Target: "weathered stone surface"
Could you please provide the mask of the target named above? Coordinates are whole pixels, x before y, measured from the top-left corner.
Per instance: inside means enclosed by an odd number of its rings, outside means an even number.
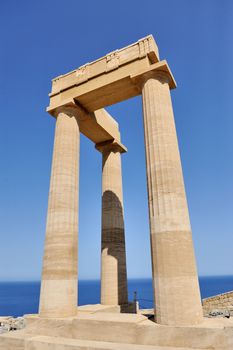
[[[107,143],[97,144],[96,147],[102,154],[102,224],[101,247],[101,304],[106,305],[119,305],[128,304],[127,278],[126,263],[125,238],[123,200],[122,182],[121,161],[121,152],[124,151],[119,145],[113,142],[109,142]]]
[[[114,70],[126,64],[136,60],[141,59],[149,55],[151,62],[156,63],[159,59],[159,55],[158,48],[156,44],[152,35],[150,35],[128,46],[118,50],[109,53],[103,57],[90,63],[84,65],[71,72],[57,77],[52,80],[52,91],[50,96],[57,94],[73,85],[80,85],[85,82],[100,75]]]
[[[161,73],[148,76],[142,86],[146,154],[148,197],[150,217],[151,245],[154,288],[154,295],[156,307],[156,322],[166,325],[189,325],[198,323],[202,321],[202,311],[199,287],[189,217],[177,139],[167,75]]]
[[[122,344],[111,342],[102,342],[86,340],[73,339],[69,339],[60,337],[38,336],[33,336],[35,337],[25,338],[24,342],[26,347],[17,347],[17,350],[52,350],[73,350],[71,349],[80,350],[189,350],[190,348],[180,348],[154,346],[146,345],[126,344]],[[8,347],[3,350],[13,350],[14,347]],[[199,348],[195,350],[200,350]],[[1,350],[1,344],[0,347]]]
[[[150,72],[157,71],[165,71],[169,77],[169,83],[171,88],[175,88],[176,84],[168,66],[166,61],[159,61],[158,49],[153,37],[150,35],[127,47],[116,51],[73,71],[58,77],[53,80],[52,89],[50,96],[50,104],[47,110],[52,114],[55,109],[68,103],[75,101],[90,113],[104,107],[141,94],[141,89],[138,87],[137,80]]]
[[[150,321],[145,316],[141,315],[93,312],[89,312],[78,313],[76,317],[64,318],[44,318],[36,316],[26,316],[27,326],[24,330],[12,332],[0,336],[0,350],[28,350],[29,341],[36,341],[29,346],[37,346],[37,341],[41,337],[49,337],[51,349],[58,350],[57,346],[61,343],[69,348],[70,344],[76,344],[78,349],[79,342],[74,343],[77,340],[90,342],[88,350],[93,349],[91,342],[99,342],[104,347],[108,342],[117,344],[115,349],[134,348],[135,345],[142,346],[146,346],[171,348],[171,350],[178,348],[193,349],[232,350],[233,346],[233,320],[224,318],[208,319],[204,319],[202,324],[187,327],[183,326],[163,326]],[[45,343],[42,345],[47,349]]]
[[[224,293],[218,295],[206,298],[202,300],[204,313],[207,316],[215,317],[217,316],[228,317],[228,315],[233,316],[233,291],[228,292]]]
[[[97,143],[105,142],[114,140],[120,142],[120,137],[119,126],[118,124],[105,109],[100,109],[90,113],[87,111],[79,104],[72,99],[69,102],[61,106],[55,108],[50,112],[55,118],[60,112],[67,111],[65,112],[74,116],[78,122],[80,132],[90,139],[92,142]]]
[[[78,170],[79,162],[79,129],[77,121],[72,114],[59,113],[57,117],[54,147],[49,197],[47,221],[45,246],[43,264],[39,311],[41,316],[52,317],[59,317],[72,316],[76,314],[77,302],[77,257],[78,213],[78,192],[79,174]]]
[[[15,318],[10,316],[3,317],[5,316],[1,316],[0,319],[0,334],[1,334],[12,331],[19,330],[25,328],[26,325],[25,320],[23,317],[19,317]]]
[[[125,48],[116,51],[60,77],[53,80],[53,84],[48,111],[53,115],[62,106],[74,104],[90,114],[95,110],[143,93],[145,129],[145,136],[147,155],[147,169],[151,232],[151,243],[153,259],[154,283],[157,313],[156,320],[162,324],[169,324],[186,325],[202,322],[202,311],[189,219],[175,128],[169,89],[176,86],[174,79],[166,61],[160,61],[157,46],[152,36],[148,36]],[[123,252],[120,259],[112,256],[115,254],[108,254],[106,249],[102,249],[102,260],[109,262],[102,264],[102,283],[104,291],[108,290],[108,296],[104,297],[110,304],[115,304],[116,276],[118,261],[122,261],[121,266],[124,266],[125,255]],[[109,251],[121,251],[124,243],[116,241],[121,235],[122,227],[118,227],[117,233],[111,238],[112,242]],[[85,120],[87,113],[83,113],[84,117],[77,117],[78,121]],[[107,232],[103,227],[102,234]],[[107,218],[104,222],[108,222]]]
[[[100,112],[104,118],[104,123],[98,118],[98,114],[95,110],[142,93],[143,97],[147,159],[147,169],[151,232],[151,240],[156,307],[156,321],[162,324],[177,325],[188,325],[202,322],[202,311],[193,248],[192,239],[176,134],[169,89],[176,86],[174,79],[166,61],[160,61],[157,46],[152,36],[148,36],[127,47],[107,55],[74,71],[54,79],[50,99],[49,113],[56,116],[65,110],[75,118],[82,132],[94,141],[98,139],[98,143],[113,141],[122,150],[118,126],[104,111]],[[123,215],[116,214],[122,206],[119,182],[114,174],[113,180],[107,182],[108,187],[110,183],[113,190],[107,191],[114,194],[119,203],[114,210],[103,209],[102,246],[102,292],[102,302],[116,305],[122,302],[127,305],[126,272],[124,238]],[[52,271],[49,282],[46,282],[46,264],[44,264],[42,291],[45,290],[45,285],[50,286],[45,294],[49,295],[51,305],[53,305],[52,295],[60,283],[61,289],[58,293],[67,295],[63,302],[73,307],[65,314],[69,317],[74,311],[74,292],[70,298],[69,292],[75,289],[75,279],[72,286],[70,276],[63,287],[61,279],[55,284],[57,270]],[[107,172],[115,174],[118,167],[117,154],[110,153],[109,162],[113,171]],[[51,314],[64,316],[66,310],[61,305],[56,308],[53,306],[49,312]],[[69,277],[70,262],[64,270]],[[109,206],[113,201],[108,197],[105,202]],[[59,296],[55,294],[54,301],[59,300]],[[113,229],[109,235],[111,221]],[[48,241],[47,245],[50,252],[51,247]]]

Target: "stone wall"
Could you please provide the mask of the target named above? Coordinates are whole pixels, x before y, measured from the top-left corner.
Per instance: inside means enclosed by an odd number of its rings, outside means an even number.
[[[221,311],[225,313],[229,313],[232,317],[233,315],[233,290],[229,292],[220,294],[212,297],[206,298],[202,300],[204,313],[206,315],[208,315],[215,312]]]

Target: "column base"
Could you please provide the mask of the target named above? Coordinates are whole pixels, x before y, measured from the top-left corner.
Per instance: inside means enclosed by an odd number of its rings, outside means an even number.
[[[69,317],[76,316],[77,310],[77,279],[64,280],[58,279],[60,280],[47,280],[43,279],[41,283],[40,304],[39,313],[41,317],[49,317],[53,318],[60,317]]]
[[[94,304],[79,306],[77,310],[78,310],[78,314],[80,312],[85,312],[94,313],[98,312],[105,313],[123,313],[136,314],[138,311],[138,302],[130,302],[126,304],[116,305],[110,305],[98,304]]]

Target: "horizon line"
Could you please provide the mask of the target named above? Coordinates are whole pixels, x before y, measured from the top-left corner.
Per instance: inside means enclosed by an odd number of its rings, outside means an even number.
[[[23,282],[41,282],[41,279],[12,279],[10,280],[0,280],[0,283],[6,283]],[[219,277],[233,277],[233,274],[223,274],[213,275],[207,274],[209,275],[198,275],[198,278]],[[152,281],[152,276],[148,277],[128,277],[127,280],[147,280],[151,279]],[[78,282],[85,281],[101,281],[101,278],[82,278],[78,279]]]

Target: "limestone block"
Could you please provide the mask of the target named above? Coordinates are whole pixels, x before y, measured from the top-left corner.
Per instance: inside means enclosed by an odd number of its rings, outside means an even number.
[[[17,337],[22,346],[22,338],[25,340],[26,350],[29,343],[33,346],[36,346],[36,342],[43,339],[47,340],[43,337],[49,337],[50,346],[54,345],[54,350],[58,350],[57,346],[62,344],[81,346],[81,343],[74,341],[105,342],[117,343],[116,349],[123,349],[126,343],[134,350],[134,346],[151,346],[157,350],[157,347],[167,347],[176,350],[180,348],[185,349],[195,349],[232,350],[233,346],[233,338],[232,334],[233,326],[233,320],[224,318],[210,319],[204,319],[203,323],[195,326],[165,326],[157,324],[149,320],[144,315],[107,313],[83,313],[71,318],[43,318],[35,316],[27,318],[28,325],[26,329],[27,330],[12,332],[14,339],[14,345],[17,345]],[[8,345],[8,333],[7,336],[0,336],[0,350],[2,344]],[[5,346],[4,350],[15,350],[15,348]],[[90,343],[88,350],[92,348]],[[46,342],[43,349],[46,349]],[[18,350],[24,350],[22,347]]]

